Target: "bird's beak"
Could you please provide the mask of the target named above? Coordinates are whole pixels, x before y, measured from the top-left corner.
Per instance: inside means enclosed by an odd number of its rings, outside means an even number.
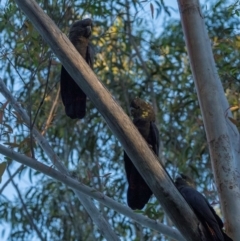
[[[86,28],[87,34],[88,35],[90,36],[92,31],[92,27],[91,26],[87,26]]]
[[[130,108],[131,115],[134,115],[135,111],[135,108],[131,107]]]

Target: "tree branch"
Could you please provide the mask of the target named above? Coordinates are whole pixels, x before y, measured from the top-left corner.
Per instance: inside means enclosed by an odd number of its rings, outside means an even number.
[[[45,241],[46,240],[42,235],[38,228],[34,222],[33,218],[32,217],[28,211],[26,205],[23,200],[20,192],[18,187],[13,180],[12,176],[8,167],[7,166],[7,170],[9,177],[9,178],[11,181],[15,189],[16,190],[21,203],[22,203],[22,206],[26,214],[30,224],[32,227],[36,232],[38,236],[38,237],[41,241]],[[34,160],[33,158],[32,160]]]
[[[7,181],[3,184],[0,190],[0,196],[1,194],[6,187],[12,180],[19,172],[20,171],[24,168],[24,165],[22,165],[18,167],[16,171],[12,174],[11,175]]]
[[[92,219],[93,221],[98,227],[100,231],[107,240],[112,241],[114,240],[119,241],[119,240],[118,236],[114,233],[109,224],[103,217],[100,213],[99,211],[89,198],[84,195],[83,195],[77,191],[73,190],[78,197],[80,201]],[[39,144],[46,153],[51,161],[52,161],[53,165],[55,165],[60,172],[66,175],[69,175],[68,171],[62,163],[57,155],[56,155],[51,147],[47,141],[38,131],[33,125],[32,127],[32,132],[35,138]],[[10,102],[13,107],[19,114],[22,118],[24,122],[28,125],[30,129],[31,125],[30,119],[26,112],[16,101],[9,90],[6,87],[2,79],[0,79],[0,91]]]
[[[202,240],[202,235],[199,229],[199,223],[195,215],[178,191],[152,151],[151,151],[146,142],[131,121],[104,86],[100,82],[88,65],[69,40],[57,27],[54,23],[37,4],[34,0],[15,0],[18,5],[32,22],[35,27],[49,45],[76,82],[87,95],[102,115],[115,136],[120,141],[126,152],[146,182],[149,186],[168,215],[187,240],[193,240],[198,241]]]
[[[192,71],[200,105],[209,146],[212,166],[214,173],[214,177],[216,181],[218,192],[220,195],[221,206],[226,222],[226,228],[230,235],[234,240],[238,240],[240,236],[240,218],[235,218],[240,216],[239,200],[240,192],[239,187],[240,183],[240,179],[239,175],[240,171],[239,164],[240,166],[240,138],[238,128],[227,118],[232,116],[221,82],[218,75],[212,52],[210,41],[207,32],[198,0],[178,0],[179,9],[181,14],[181,19],[183,28]]]
[[[61,182],[72,188],[93,198],[97,200],[101,203],[110,208],[132,219],[140,224],[155,230],[179,241],[185,241],[185,240],[178,230],[169,227],[169,226],[161,224],[156,221],[134,212],[129,208],[117,202],[100,192],[93,188],[87,186],[77,180],[70,177],[66,175],[64,175],[60,172],[36,160],[14,151],[1,145],[0,146],[0,153],[14,160],[32,168]]]
[[[54,116],[54,111],[55,113],[58,102],[60,93],[60,87],[59,85],[57,92],[57,94],[52,105],[51,109],[49,113],[48,118],[44,127],[43,131],[40,133],[44,136],[47,130],[51,124],[52,121]]]

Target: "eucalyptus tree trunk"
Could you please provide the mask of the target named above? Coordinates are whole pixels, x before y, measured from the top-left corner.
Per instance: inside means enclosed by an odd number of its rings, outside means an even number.
[[[240,180],[240,150],[239,133],[237,128],[229,119],[232,115],[226,98],[224,92],[223,87],[219,78],[212,53],[211,46],[204,22],[204,17],[201,11],[198,0],[178,0],[179,7],[181,15],[181,19],[192,71],[202,115],[209,145],[212,167],[217,188],[220,197],[221,205],[225,220],[226,229],[229,235],[235,240],[239,240],[240,234],[240,192],[239,188]]]

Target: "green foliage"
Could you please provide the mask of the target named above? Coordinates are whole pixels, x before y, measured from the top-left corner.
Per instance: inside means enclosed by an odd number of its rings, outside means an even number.
[[[153,103],[157,116],[157,122],[162,143],[161,151],[168,171],[174,178],[179,171],[189,173],[204,190],[208,189],[212,181],[212,174],[203,123],[191,74],[180,22],[171,16],[170,8],[161,1],[106,1],[90,0],[84,1],[62,0],[40,0],[39,4],[64,33],[68,33],[69,27],[72,22],[83,17],[91,16],[95,23],[92,41],[95,46],[96,53],[94,71],[125,111],[130,115],[129,104],[133,96],[138,96]],[[82,182],[93,187],[120,202],[126,204],[126,179],[123,166],[123,149],[91,102],[87,101],[87,117],[79,121],[71,120],[65,115],[63,106],[58,94],[59,87],[60,63],[42,38],[12,0],[9,0],[1,11],[0,20],[1,37],[0,42],[0,69],[1,77],[18,100],[27,110],[38,129],[45,132],[45,136],[68,169]],[[0,222],[6,221],[11,225],[10,240],[30,240],[36,235],[23,208],[26,206],[33,220],[47,240],[103,240],[78,200],[68,188],[34,171],[28,171],[32,185],[22,193],[24,204],[18,199],[10,202],[6,196],[0,195]],[[223,1],[219,1],[205,12],[205,19],[213,46],[214,57],[228,98],[231,106],[235,107],[234,118],[238,121],[240,104],[239,57],[240,38],[237,31],[238,23],[239,2],[230,6]],[[0,137],[1,143],[15,150],[30,156],[34,155],[38,160],[51,165],[46,155],[37,144],[32,141],[30,132],[8,103],[4,102],[0,107]],[[151,230],[141,227],[125,217],[96,202],[102,213],[106,216],[116,232],[126,240],[166,240],[162,235]],[[167,219],[154,196],[144,210],[143,214],[166,223]],[[215,192],[210,188],[210,195],[215,202]]]

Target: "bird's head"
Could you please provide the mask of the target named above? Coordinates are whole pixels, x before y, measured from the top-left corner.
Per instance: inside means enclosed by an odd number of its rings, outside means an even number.
[[[69,37],[71,39],[73,39],[81,36],[82,37],[89,38],[91,36],[93,24],[91,19],[90,18],[86,18],[88,19],[81,20],[74,22],[70,28]]]
[[[182,185],[187,186],[185,185],[190,186],[194,188],[195,188],[195,184],[193,180],[191,178],[186,175],[181,173],[176,179],[175,182],[176,186],[180,186]]]
[[[152,106],[147,102],[146,102],[139,98],[134,98],[131,103],[130,107],[131,109],[131,113],[134,119],[140,118],[144,120],[153,121],[155,121],[155,114]]]

